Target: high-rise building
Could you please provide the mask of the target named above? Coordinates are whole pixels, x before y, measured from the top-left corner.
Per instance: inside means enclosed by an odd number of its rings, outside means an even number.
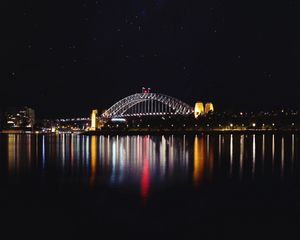
[[[6,116],[6,120],[5,124],[7,128],[33,128],[35,124],[35,110],[31,108],[27,107],[20,107],[18,108],[12,108],[7,111],[5,115]]]
[[[197,118],[204,113],[204,107],[203,102],[197,101],[199,102],[196,102],[194,110],[194,114],[195,118]]]

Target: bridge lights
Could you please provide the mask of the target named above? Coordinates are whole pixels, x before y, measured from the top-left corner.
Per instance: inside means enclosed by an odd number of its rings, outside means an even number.
[[[148,88],[142,87],[142,93],[146,94],[151,92],[149,91],[152,89]]]

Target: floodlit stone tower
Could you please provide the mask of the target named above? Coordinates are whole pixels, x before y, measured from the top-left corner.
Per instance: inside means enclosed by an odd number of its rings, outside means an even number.
[[[97,127],[97,118],[98,110],[93,110],[91,116],[91,126],[90,130],[95,131]]]
[[[213,103],[209,102],[205,104],[205,113],[212,112],[214,111]]]
[[[195,118],[197,118],[204,113],[204,106],[202,102],[196,102],[195,106],[194,113]]]

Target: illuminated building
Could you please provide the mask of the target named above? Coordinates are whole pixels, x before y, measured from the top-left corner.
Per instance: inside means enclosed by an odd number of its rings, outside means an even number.
[[[205,104],[205,113],[212,112],[214,111],[213,103],[209,102]]]
[[[197,118],[204,113],[204,106],[202,102],[196,102],[195,106],[194,113],[195,118]]]
[[[95,131],[97,127],[97,118],[98,110],[93,110],[91,116],[91,126],[90,130]]]
[[[23,107],[19,108],[13,108],[6,112],[6,127],[9,128],[33,128],[35,124],[35,110],[31,108],[27,107]]]

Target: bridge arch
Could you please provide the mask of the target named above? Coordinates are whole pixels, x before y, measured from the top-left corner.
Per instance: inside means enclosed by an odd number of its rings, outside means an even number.
[[[147,115],[150,116],[171,114],[180,115],[187,115],[193,113],[193,108],[184,102],[172,97],[162,94],[145,92],[147,93],[137,93],[126,97],[120,100],[103,113],[101,117],[108,118],[118,117],[139,116],[143,116]]]

